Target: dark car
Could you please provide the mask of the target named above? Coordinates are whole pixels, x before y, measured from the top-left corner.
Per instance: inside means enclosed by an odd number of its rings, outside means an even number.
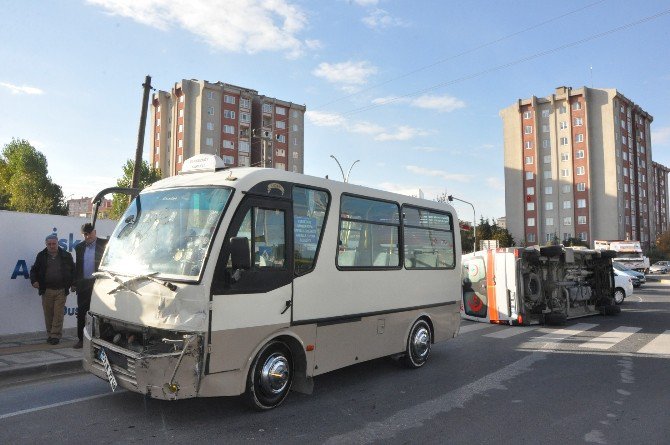
[[[635,288],[639,287],[646,282],[646,278],[645,274],[628,268],[624,265],[617,262],[613,262],[612,264],[615,269],[628,275],[631,277],[633,285]]]

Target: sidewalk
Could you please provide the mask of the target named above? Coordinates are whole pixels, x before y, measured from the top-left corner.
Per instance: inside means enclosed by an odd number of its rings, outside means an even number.
[[[77,342],[76,328],[69,328],[63,330],[63,337],[58,345],[51,345],[46,342],[46,333],[40,332],[15,335],[0,336],[0,387],[39,379],[51,376],[83,372],[82,363],[82,349],[73,349],[73,345]]]

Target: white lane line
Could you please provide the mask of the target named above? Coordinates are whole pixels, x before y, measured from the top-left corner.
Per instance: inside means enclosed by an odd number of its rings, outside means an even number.
[[[586,343],[579,345],[579,347],[592,349],[603,350],[609,349],[618,343],[624,340],[633,334],[641,330],[641,328],[635,327],[620,326],[613,330],[605,333],[586,342]]]
[[[566,328],[557,330],[542,336],[531,339],[530,342],[534,344],[539,343],[545,343],[541,348],[546,349],[552,349],[558,347],[560,342],[566,339],[598,326],[598,324],[580,323]]]
[[[506,327],[496,332],[484,335],[485,337],[489,337],[499,339],[504,339],[512,337],[521,334],[533,331],[539,327],[513,327],[509,326],[511,327]]]
[[[463,326],[460,327],[459,334],[463,334],[475,331],[482,329],[493,327],[493,325],[488,323],[475,323],[477,322]]]
[[[23,410],[5,414],[0,415],[0,420],[2,420],[16,416],[58,407],[80,402],[87,401],[109,396],[124,391],[117,391],[115,392],[105,393],[71,400],[38,407]]]
[[[659,355],[670,355],[670,330],[666,330],[664,333],[660,334],[637,352],[639,353]]]

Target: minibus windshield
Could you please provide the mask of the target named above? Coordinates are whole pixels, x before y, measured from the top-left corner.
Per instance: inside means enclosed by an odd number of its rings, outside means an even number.
[[[131,204],[125,212],[110,239],[100,266],[101,270],[129,276],[146,275],[160,275],[168,278],[189,280],[198,279],[202,270],[209,247],[232,190],[220,187],[185,187],[154,191],[140,194]]]

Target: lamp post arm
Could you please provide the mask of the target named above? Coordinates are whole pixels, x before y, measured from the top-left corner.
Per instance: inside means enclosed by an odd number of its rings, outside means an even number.
[[[473,252],[477,252],[476,235],[476,212],[473,204],[469,202],[450,195],[449,198],[451,200],[456,200],[467,204],[471,206],[473,210],[473,239],[474,243],[473,248]]]
[[[334,159],[338,166],[341,172],[343,179],[344,182],[347,182],[347,178],[346,178],[342,167],[340,163],[334,155],[330,155],[330,157]]]
[[[350,174],[352,169],[354,165],[360,161],[361,160],[355,160],[350,167],[347,174],[345,181],[346,182],[348,183]]]

